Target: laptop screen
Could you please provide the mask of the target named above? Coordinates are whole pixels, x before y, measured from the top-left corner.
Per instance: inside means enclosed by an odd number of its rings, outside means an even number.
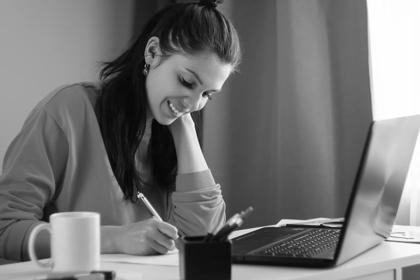
[[[378,244],[389,236],[395,219],[412,156],[417,139],[420,123],[420,116],[407,117],[380,121],[376,121],[372,124],[362,160],[355,183],[356,187],[352,190],[351,201],[347,209],[344,236],[341,241],[337,264],[344,262],[349,259]]]

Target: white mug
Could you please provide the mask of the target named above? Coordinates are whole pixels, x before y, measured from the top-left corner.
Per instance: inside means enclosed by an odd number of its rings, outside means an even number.
[[[68,272],[75,273],[83,273],[100,269],[100,214],[93,212],[61,212],[50,215],[50,223],[40,224],[33,229],[29,237],[28,247],[31,260],[38,264],[39,266],[52,269],[53,272],[64,273]],[[51,236],[51,261],[47,263],[40,262],[36,256],[34,247],[36,238],[39,232],[44,230],[49,231]]]

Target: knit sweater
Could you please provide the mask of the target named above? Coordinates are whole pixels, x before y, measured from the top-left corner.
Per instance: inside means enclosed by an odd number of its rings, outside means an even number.
[[[56,212],[73,211],[92,211],[99,212],[101,216],[101,225],[123,225],[150,218],[150,214],[142,203],[134,203],[123,199],[123,193],[112,171],[95,113],[94,106],[99,92],[95,86],[87,84],[75,84],[57,89],[41,101],[32,111],[26,120],[20,132],[11,143],[5,155],[2,174],[0,178],[0,257],[15,260],[28,260],[27,244],[29,235],[35,225],[48,221],[49,215]],[[225,220],[225,205],[219,185],[215,182],[209,169],[201,172],[177,175],[175,191],[171,192],[151,187],[145,189],[144,194],[164,220],[176,226],[182,235],[200,235],[221,226]],[[189,191],[177,191],[179,185],[180,189]]]

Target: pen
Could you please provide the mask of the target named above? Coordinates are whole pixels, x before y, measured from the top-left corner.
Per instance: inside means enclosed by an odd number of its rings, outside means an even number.
[[[158,220],[158,221],[163,222],[163,220],[151,204],[147,199],[141,192],[137,192],[137,198],[142,200],[146,207],[152,215],[152,216]],[[177,234],[178,238],[181,237],[179,234]],[[175,242],[177,242],[176,240]]]
[[[137,192],[137,198],[142,200],[146,207],[152,215],[155,218],[159,221],[161,222],[163,221],[159,214],[156,211],[147,199],[141,192]]]
[[[219,231],[211,237],[211,240],[220,241],[226,240],[229,234],[242,225],[244,221],[244,218],[250,214],[253,210],[253,206],[249,206],[246,210],[242,211],[238,214],[238,213],[231,217]]]

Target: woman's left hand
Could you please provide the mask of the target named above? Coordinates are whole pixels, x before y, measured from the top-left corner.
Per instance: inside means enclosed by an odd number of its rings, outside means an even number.
[[[174,121],[169,127],[175,142],[175,145],[183,140],[183,137],[185,137],[187,132],[196,133],[195,126],[195,124],[190,113],[181,116]]]
[[[203,155],[197,135],[194,122],[190,114],[185,114],[180,117],[176,120],[170,125],[170,129],[174,142],[177,156],[178,166],[178,174],[184,174],[207,170],[208,168],[207,164]]]

